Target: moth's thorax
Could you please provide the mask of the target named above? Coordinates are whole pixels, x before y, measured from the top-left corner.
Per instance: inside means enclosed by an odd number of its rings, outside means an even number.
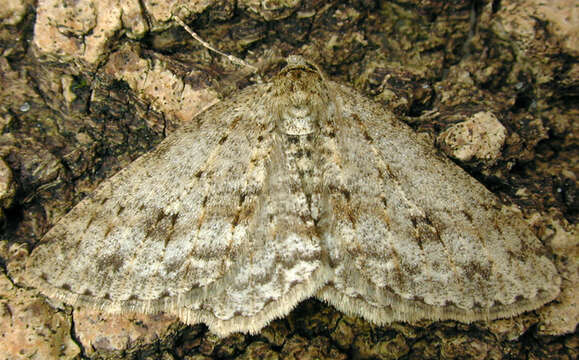
[[[280,133],[292,136],[296,136],[313,134],[317,132],[326,115],[329,99],[327,85],[323,78],[322,74],[316,69],[306,64],[292,64],[283,69],[273,80],[271,105],[273,114],[277,117],[277,127]]]
[[[317,128],[317,116],[308,105],[304,105],[302,106],[294,106],[287,108],[281,109],[279,121],[280,131],[284,134],[292,136],[307,135],[315,133]]]

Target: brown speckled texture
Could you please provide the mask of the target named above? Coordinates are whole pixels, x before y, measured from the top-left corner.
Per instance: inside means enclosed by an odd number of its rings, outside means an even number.
[[[194,1],[184,16],[200,35],[218,48],[255,63],[272,56],[299,53],[318,63],[331,79],[353,85],[398,114],[431,141],[444,130],[482,111],[493,113],[508,132],[501,152],[490,167],[475,163],[458,163],[499,196],[520,206],[539,238],[554,252],[553,258],[565,280],[560,302],[513,319],[467,325],[451,322],[431,323],[415,326],[400,324],[378,327],[342,314],[314,299],[301,304],[287,318],[276,320],[256,336],[235,335],[216,340],[203,326],[183,327],[175,322],[151,342],[127,342],[126,349],[103,352],[86,351],[90,344],[81,342],[75,329],[54,341],[77,344],[81,355],[71,351],[61,357],[180,359],[238,358],[247,359],[318,358],[403,358],[407,359],[464,358],[540,358],[571,359],[579,357],[579,339],[574,332],[578,314],[572,311],[578,286],[577,239],[578,108],[577,45],[568,29],[569,3],[563,0],[544,5],[532,0],[482,1],[473,6],[470,1],[355,1],[331,6],[322,1],[279,2],[279,9],[234,8],[231,1],[217,1]],[[33,245],[53,223],[98,184],[150,148],[190,116],[157,100],[154,79],[149,84],[138,82],[138,74],[167,74],[167,79],[182,79],[197,99],[189,104],[191,113],[206,106],[208,88],[228,93],[253,81],[243,70],[208,52],[170,21],[163,6],[129,7],[120,23],[100,23],[104,39],[77,34],[85,30],[61,19],[66,28],[45,28],[37,34],[64,42],[45,47],[32,30],[40,25],[51,1],[39,2],[46,7],[39,11],[28,1],[12,1],[16,10],[0,20],[0,155],[11,170],[17,191],[2,228],[3,249],[14,243]],[[8,251],[1,251],[2,267],[19,287],[17,270],[22,257]],[[74,318],[68,310],[36,312],[40,322]],[[91,336],[106,336],[112,323],[104,317],[96,322]],[[119,56],[130,56],[146,65],[133,69],[120,66]],[[14,309],[16,300],[8,296],[5,308]],[[82,54],[77,53],[80,44],[90,47]],[[115,15],[115,11],[99,10],[101,14]],[[6,341],[1,339],[0,352],[6,349]],[[100,2],[101,10],[113,2]]]

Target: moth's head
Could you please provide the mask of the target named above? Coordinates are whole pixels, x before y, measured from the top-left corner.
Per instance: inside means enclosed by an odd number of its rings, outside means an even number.
[[[272,97],[271,102],[274,112],[278,115],[280,128],[287,134],[296,135],[303,135],[315,132],[322,117],[326,116],[327,108],[330,103],[330,92],[327,82],[318,66],[300,56],[290,56],[285,61],[285,66],[273,77],[271,91]]]
[[[285,72],[294,70],[298,69],[310,71],[322,75],[320,68],[314,63],[299,55],[291,55],[279,62],[283,65],[283,69],[279,72]]]

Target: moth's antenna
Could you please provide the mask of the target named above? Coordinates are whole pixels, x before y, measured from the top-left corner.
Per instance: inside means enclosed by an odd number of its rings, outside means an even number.
[[[220,55],[225,57],[234,63],[238,65],[247,67],[251,69],[254,73],[258,73],[258,68],[248,63],[241,59],[229,54],[227,54],[215,48],[205,41],[196,33],[189,27],[177,16],[173,14],[173,18],[195,39],[200,42],[203,46],[212,51]]]

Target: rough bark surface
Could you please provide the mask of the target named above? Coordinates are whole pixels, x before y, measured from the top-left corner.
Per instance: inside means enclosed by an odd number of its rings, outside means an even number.
[[[464,359],[541,358],[570,359],[579,357],[579,337],[575,331],[579,316],[579,266],[577,178],[579,171],[579,64],[579,18],[574,0],[436,1],[349,1],[345,2],[224,0],[127,1],[7,0],[0,10],[0,258],[2,270],[0,282],[0,354],[2,359],[90,358],[95,359],[348,359]],[[397,323],[380,327],[342,314],[329,306],[313,300],[304,302],[287,317],[273,322],[256,336],[236,334],[220,340],[201,325],[187,327],[169,316],[114,316],[49,302],[22,283],[18,273],[30,249],[62,215],[106,178],[155,146],[162,138],[210,104],[256,80],[250,73],[202,47],[170,18],[176,12],[206,40],[218,48],[257,65],[274,57],[301,54],[319,65],[331,79],[354,86],[400,116],[497,195],[519,207],[551,254],[564,280],[560,298],[539,310],[511,319],[466,325],[454,322],[425,322],[420,326]]]

